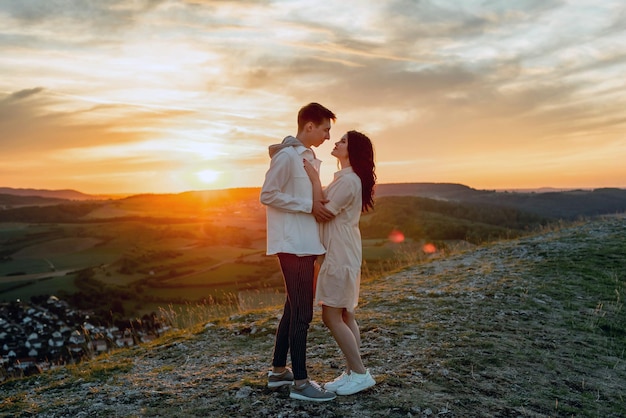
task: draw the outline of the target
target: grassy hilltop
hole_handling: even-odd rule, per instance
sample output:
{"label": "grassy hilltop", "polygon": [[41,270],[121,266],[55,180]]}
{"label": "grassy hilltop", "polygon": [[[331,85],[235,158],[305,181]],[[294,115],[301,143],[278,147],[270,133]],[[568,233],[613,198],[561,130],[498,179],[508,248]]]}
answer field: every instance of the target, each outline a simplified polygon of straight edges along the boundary
{"label": "grassy hilltop", "polygon": [[[364,360],[379,383],[372,390],[320,405],[290,400],[286,391],[272,392],[265,387],[265,374],[269,362],[279,307],[248,311],[183,328],[149,344],[115,352],[84,363],[1,385],[0,415],[20,417],[132,416],[231,417],[405,417],[409,416],[478,417],[626,417],[626,316],[623,305],[626,288],[626,267],[624,263],[626,226],[625,217],[608,217],[534,235],[485,244],[469,250],[426,261],[388,275],[372,278],[363,283],[359,315],[362,332]],[[321,382],[334,377],[340,372],[340,354],[316,311],[310,334],[309,366],[311,377]]]}

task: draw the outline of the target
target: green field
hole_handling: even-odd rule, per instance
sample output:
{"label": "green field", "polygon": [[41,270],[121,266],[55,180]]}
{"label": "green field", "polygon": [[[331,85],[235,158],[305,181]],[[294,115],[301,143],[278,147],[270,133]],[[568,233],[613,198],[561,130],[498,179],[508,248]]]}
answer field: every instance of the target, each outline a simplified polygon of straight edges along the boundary
{"label": "green field", "polygon": [[28,300],[34,296],[49,294],[74,293],[79,289],[74,284],[75,279],[72,274],[67,276],[53,277],[40,279],[33,281],[24,282],[24,286],[20,286],[21,283],[9,282],[11,283],[4,283],[0,285],[0,292],[1,300],[6,301],[11,301],[19,299],[24,300]]}
{"label": "green field", "polygon": [[[282,294],[283,285],[276,258],[265,256],[265,239],[264,224],[257,224],[255,229],[248,223],[246,229],[233,230],[233,226],[218,227],[209,225],[206,221],[162,224],[154,224],[137,221],[109,221],[99,223],[69,224],[50,224],[45,226],[32,226],[25,224],[0,224],[4,258],[0,265],[0,300],[7,301],[47,294],[62,296],[95,293],[108,302],[121,298],[126,314],[141,314],[163,306],[209,301],[228,302],[239,301],[240,292],[249,292],[248,304],[265,304],[274,302],[277,297],[268,295]],[[384,264],[389,265],[411,246],[409,242],[402,244],[393,244],[384,239],[363,240],[365,264],[370,268]],[[230,243],[220,246],[218,237],[229,236]],[[53,272],[68,274],[59,277],[45,277]],[[245,237],[238,246],[237,237]]]}
{"label": "green field", "polygon": [[[134,315],[172,304],[238,301],[241,291],[283,293],[283,284],[276,258],[265,256],[265,210],[258,202],[258,191],[228,191],[219,198],[200,194],[162,195],[141,195],[115,201],[59,208],[53,206],[34,208],[30,211],[31,222],[0,222],[0,300],[26,299],[51,294],[68,299],[79,307],[110,312],[113,305],[126,315]],[[430,258],[449,254],[460,243],[465,246],[527,233],[538,221],[532,217],[520,226],[520,215],[509,211],[503,217],[500,208],[491,212],[487,209],[408,198],[387,198],[377,202],[376,211],[362,217],[364,279]],[[406,237],[392,243],[388,236],[392,230],[402,231]],[[498,224],[489,224],[491,218],[497,219]],[[435,250],[424,250],[426,243]],[[239,199],[241,193],[247,194],[244,200]],[[67,219],[62,223],[51,219]],[[11,216],[22,218],[19,213]]]}
{"label": "green field", "polygon": [[[34,225],[23,223],[0,223],[0,300],[28,299],[34,296],[49,294],[64,296],[86,294],[87,298],[101,299],[105,304],[117,300],[122,300],[127,314],[136,314],[160,306],[207,300],[236,301],[239,290],[278,288],[282,286],[275,259],[264,256],[265,236],[262,224],[252,229],[248,219],[246,229],[233,226],[236,222],[224,222],[224,226],[217,226],[203,219],[162,223],[149,220],[109,220],[104,222]],[[63,276],[50,278],[53,273]]]}

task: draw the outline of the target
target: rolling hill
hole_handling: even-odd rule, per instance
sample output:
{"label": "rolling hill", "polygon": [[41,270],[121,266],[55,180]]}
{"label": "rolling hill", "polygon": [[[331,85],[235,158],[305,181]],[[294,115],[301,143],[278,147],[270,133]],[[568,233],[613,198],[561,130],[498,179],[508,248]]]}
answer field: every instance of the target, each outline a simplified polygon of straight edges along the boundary
{"label": "rolling hill", "polygon": [[512,208],[525,212],[552,219],[566,219],[571,220],[581,217],[586,217],[607,214],[621,213],[626,211],[626,189],[612,188],[601,188],[590,190],[579,190],[532,192],[501,192],[485,190],[478,190],[459,184],[433,183],[408,183],[404,184],[381,184],[377,186],[376,197],[403,196],[415,196],[455,202],[462,202]]}
{"label": "rolling hill", "polygon": [[[215,317],[188,328],[179,329],[152,342],[108,354],[80,364],[1,384],[0,415],[16,417],[98,416],[271,417],[451,417],[626,417],[624,398],[626,327],[622,296],[626,291],[626,279],[623,262],[625,225],[623,217],[608,217],[513,240],[501,241],[439,259],[435,259],[363,282],[358,317],[361,331],[363,360],[378,383],[370,390],[322,404],[291,400],[286,390],[270,391],[265,383],[280,306]],[[340,352],[316,311],[309,333],[308,366],[311,377],[321,383],[339,375],[342,365]]]}
{"label": "rolling hill", "polygon": [[[376,185],[376,198],[407,196],[421,197],[439,200],[506,207],[552,219],[572,219],[606,214],[626,212],[626,189],[614,188],[600,188],[588,190],[556,190],[548,188],[539,189],[535,191],[510,191],[478,190],[462,184],[450,183],[391,183]],[[174,194],[142,194],[120,197],[90,195],[72,190],[17,189],[6,187],[0,187],[0,207],[18,207],[61,203],[60,199],[78,201],[106,199],[116,201],[123,201],[125,206],[145,206],[155,203],[159,208],[168,207],[194,210],[200,207],[235,205],[246,202],[250,205],[258,204],[259,187],[193,191]]]}

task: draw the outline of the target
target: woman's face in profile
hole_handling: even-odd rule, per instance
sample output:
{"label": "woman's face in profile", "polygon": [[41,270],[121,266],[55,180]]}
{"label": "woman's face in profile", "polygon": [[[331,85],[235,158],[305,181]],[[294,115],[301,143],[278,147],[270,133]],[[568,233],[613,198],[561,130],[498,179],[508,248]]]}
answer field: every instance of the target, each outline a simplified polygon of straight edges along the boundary
{"label": "woman's face in profile", "polygon": [[348,134],[344,134],[341,139],[337,142],[336,141],[335,146],[332,151],[331,154],[332,155],[339,159],[348,159]]}

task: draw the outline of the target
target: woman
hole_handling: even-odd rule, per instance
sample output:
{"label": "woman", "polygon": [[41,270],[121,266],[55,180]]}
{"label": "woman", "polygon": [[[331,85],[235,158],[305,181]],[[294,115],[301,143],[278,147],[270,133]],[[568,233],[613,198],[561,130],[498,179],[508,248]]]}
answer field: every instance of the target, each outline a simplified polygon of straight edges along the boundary
{"label": "woman", "polygon": [[360,335],[355,316],[355,309],[358,303],[362,257],[362,248],[359,222],[361,213],[373,208],[374,185],[376,180],[373,147],[369,138],[358,131],[349,131],[336,144],[330,155],[336,156],[341,168],[326,189],[322,190],[318,173],[308,161],[304,161],[306,171],[313,185],[315,198],[327,199],[326,207],[336,215],[332,220],[320,224],[320,236],[326,252],[321,264],[317,281],[315,299],[316,303],[322,305],[322,320],[331,332],[346,359],[346,369],[338,378],[325,384],[324,388],[339,395],[348,395],[356,393],[375,385],[375,381],[363,364],[360,354]]}

